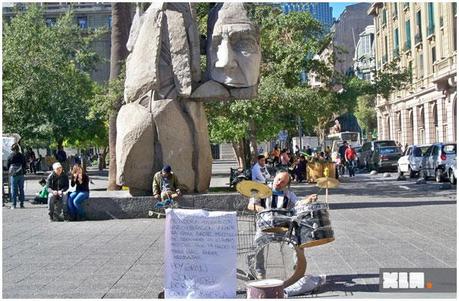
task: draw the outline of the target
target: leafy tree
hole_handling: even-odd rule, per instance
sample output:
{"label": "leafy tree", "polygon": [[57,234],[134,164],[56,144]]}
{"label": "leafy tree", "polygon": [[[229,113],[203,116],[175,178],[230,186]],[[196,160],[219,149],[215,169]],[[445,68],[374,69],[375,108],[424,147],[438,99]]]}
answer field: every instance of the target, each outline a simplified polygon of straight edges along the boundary
{"label": "leafy tree", "polygon": [[54,26],[48,27],[45,22],[41,8],[31,4],[25,12],[18,11],[16,16],[8,23],[3,23],[3,125],[4,131],[17,132],[26,140],[49,142],[53,141],[62,146],[64,139],[77,140],[79,135],[91,127],[90,122],[86,119],[91,107],[91,102],[96,86],[89,76],[89,71],[93,70],[95,65],[99,60],[97,54],[90,49],[91,42],[98,38],[104,32],[100,30],[83,30],[79,28],[70,12],[61,17]]}
{"label": "leafy tree", "polygon": [[373,130],[377,128],[377,118],[375,109],[375,96],[371,95],[363,95],[357,97],[357,105],[355,110],[355,114],[358,121],[364,133],[367,137]]}

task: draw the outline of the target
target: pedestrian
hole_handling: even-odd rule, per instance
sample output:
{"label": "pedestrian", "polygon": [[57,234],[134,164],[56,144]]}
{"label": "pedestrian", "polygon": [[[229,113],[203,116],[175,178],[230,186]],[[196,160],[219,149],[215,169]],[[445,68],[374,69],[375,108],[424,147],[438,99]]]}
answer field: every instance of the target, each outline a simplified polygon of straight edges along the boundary
{"label": "pedestrian", "polygon": [[48,212],[50,221],[63,221],[67,216],[67,195],[66,191],[67,191],[69,187],[69,183],[67,175],[63,172],[63,168],[60,162],[56,162],[52,165],[53,171],[47,178],[48,194]]}
{"label": "pedestrian", "polygon": [[300,149],[298,145],[295,145],[295,152],[294,153],[297,158],[300,156]]}
{"label": "pedestrian", "polygon": [[267,183],[267,178],[268,180],[271,176],[266,167],[266,159],[264,155],[259,155],[257,158],[257,162],[252,168],[252,173],[251,171],[252,177],[252,181],[253,181],[265,184]]}
{"label": "pedestrian", "polygon": [[31,147],[28,147],[25,155],[27,163],[29,164],[29,169],[30,173],[32,173],[36,174],[36,164],[35,166],[36,160],[36,156],[34,152]]}
{"label": "pedestrian", "polygon": [[83,205],[84,202],[89,199],[89,178],[87,174],[83,170],[79,164],[75,164],[72,169],[71,182],[71,187],[76,187],[75,191],[71,192],[68,197],[67,203],[69,215],[69,219],[75,221],[80,221],[85,220],[86,217]]}
{"label": "pedestrian", "polygon": [[278,145],[276,144],[271,154],[273,158],[274,164],[278,164],[280,161],[279,162],[280,157],[280,153],[281,153]]}
{"label": "pedestrian", "polygon": [[155,198],[159,198],[163,201],[174,199],[181,195],[181,192],[179,188],[179,181],[176,175],[172,171],[170,165],[165,165],[162,170],[158,172],[154,175],[153,182],[153,194]]}
{"label": "pedestrian", "polygon": [[59,145],[57,150],[54,155],[56,160],[60,163],[61,163],[62,168],[65,169],[67,161],[67,155],[65,151],[64,150],[62,145]]}
{"label": "pedestrian", "polygon": [[289,163],[290,159],[290,158],[287,152],[287,149],[284,148],[281,152],[280,155],[280,163],[283,168],[288,168]]}
{"label": "pedestrian", "polygon": [[17,201],[18,197],[20,204],[20,208],[24,208],[25,195],[24,194],[24,183],[25,179],[24,177],[27,163],[24,155],[20,151],[20,146],[16,143],[11,146],[12,153],[8,156],[7,165],[10,183],[11,196],[12,204],[11,209],[16,209]]}
{"label": "pedestrian", "polygon": [[308,146],[307,144],[307,147],[305,151],[305,152],[308,156],[312,156],[312,149],[309,144]]}
{"label": "pedestrian", "polygon": [[351,177],[355,176],[355,160],[357,159],[357,155],[354,148],[350,145],[349,145],[346,150],[345,153],[345,160],[346,160],[349,172],[349,176]]}
{"label": "pedestrian", "polygon": [[304,155],[300,155],[297,160],[297,163],[295,167],[295,174],[297,183],[301,183],[305,178],[306,172],[306,159]]}

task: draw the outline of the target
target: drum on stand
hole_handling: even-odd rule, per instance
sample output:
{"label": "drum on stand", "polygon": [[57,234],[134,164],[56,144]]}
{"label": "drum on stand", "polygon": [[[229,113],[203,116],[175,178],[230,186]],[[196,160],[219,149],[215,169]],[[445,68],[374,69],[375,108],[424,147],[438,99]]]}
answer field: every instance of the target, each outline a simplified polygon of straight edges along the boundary
{"label": "drum on stand", "polygon": [[283,233],[287,232],[290,226],[291,222],[291,214],[289,210],[283,209],[273,209],[269,210],[265,210],[257,213],[256,218],[257,227],[264,232],[279,233]]}
{"label": "drum on stand", "polygon": [[296,216],[294,219],[294,229],[299,248],[305,248],[317,246],[334,241],[334,232],[331,226],[328,210],[329,208],[327,203],[322,203],[317,202],[309,204],[301,205],[294,208],[294,215]]}
{"label": "drum on stand", "polygon": [[247,299],[258,299],[273,298],[277,299],[284,298],[284,281],[275,279],[267,279],[263,280],[249,282],[247,284]]}

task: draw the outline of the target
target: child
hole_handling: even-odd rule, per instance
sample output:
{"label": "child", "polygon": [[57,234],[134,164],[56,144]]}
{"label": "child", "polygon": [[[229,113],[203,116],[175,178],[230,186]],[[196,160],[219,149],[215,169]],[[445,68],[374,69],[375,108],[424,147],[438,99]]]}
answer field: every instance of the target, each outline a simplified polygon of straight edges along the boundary
{"label": "child", "polygon": [[47,204],[48,196],[48,187],[46,183],[46,179],[44,178],[42,178],[39,182],[42,187],[41,191],[35,194],[36,195],[32,204]]}

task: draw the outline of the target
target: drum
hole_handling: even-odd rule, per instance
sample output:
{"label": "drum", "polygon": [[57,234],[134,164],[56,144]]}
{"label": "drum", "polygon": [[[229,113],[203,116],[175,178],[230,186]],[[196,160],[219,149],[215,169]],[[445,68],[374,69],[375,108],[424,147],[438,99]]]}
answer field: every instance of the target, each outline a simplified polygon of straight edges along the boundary
{"label": "drum", "polygon": [[284,298],[284,288],[282,280],[272,279],[265,279],[267,280],[262,280],[250,282],[247,283],[247,299],[259,299],[272,298],[277,299]]}
{"label": "drum", "polygon": [[316,202],[311,204],[296,206],[293,212],[296,217],[294,218],[295,224],[294,229],[299,248],[304,248],[316,246],[331,242],[334,240],[334,233],[330,221],[328,210],[329,209],[328,204]]}
{"label": "drum", "polygon": [[289,210],[283,209],[272,209],[270,210],[265,210],[258,213],[256,217],[257,227],[264,232],[280,233],[284,233],[288,231],[291,221],[290,213]]}

